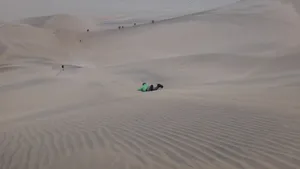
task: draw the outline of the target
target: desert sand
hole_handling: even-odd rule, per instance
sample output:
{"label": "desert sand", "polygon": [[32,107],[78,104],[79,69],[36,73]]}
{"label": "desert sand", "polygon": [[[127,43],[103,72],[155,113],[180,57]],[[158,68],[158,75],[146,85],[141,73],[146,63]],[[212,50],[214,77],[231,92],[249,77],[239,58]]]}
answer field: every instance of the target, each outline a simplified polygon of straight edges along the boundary
{"label": "desert sand", "polygon": [[[155,23],[145,19],[116,21],[111,18],[99,25],[100,19],[95,18],[85,19],[69,14],[24,18],[17,21],[1,22],[0,31],[0,169],[191,169],[300,169],[300,6],[298,0],[243,0],[217,9],[161,20],[154,19]],[[164,90],[144,93],[136,91],[143,82],[164,84]],[[118,30],[118,23],[126,27]],[[61,64],[65,64],[65,69],[61,72]]]}

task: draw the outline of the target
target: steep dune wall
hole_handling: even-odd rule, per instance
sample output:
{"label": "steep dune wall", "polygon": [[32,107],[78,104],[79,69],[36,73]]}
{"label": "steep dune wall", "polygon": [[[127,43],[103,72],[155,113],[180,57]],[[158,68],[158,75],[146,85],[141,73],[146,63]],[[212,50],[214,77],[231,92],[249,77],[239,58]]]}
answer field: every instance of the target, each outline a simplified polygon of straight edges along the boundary
{"label": "steep dune wall", "polygon": [[55,58],[58,54],[60,57],[63,53],[59,52],[63,50],[61,50],[60,42],[59,41],[52,30],[47,30],[26,25],[18,24],[11,24],[10,23],[3,25],[0,29],[0,39],[7,49],[5,53],[9,56],[7,61],[11,59],[15,56],[26,56],[44,58],[52,59],[51,57]]}
{"label": "steep dune wall", "polygon": [[76,16],[74,16],[66,14],[59,14],[55,15],[47,16],[35,17],[27,18],[20,20],[20,23],[27,24],[37,27],[42,28],[57,30],[66,30],[70,31],[83,32],[87,30],[87,29],[91,29],[91,30],[96,27],[95,21],[92,19],[83,19]]}
{"label": "steep dune wall", "polygon": [[82,22],[76,17],[72,17],[68,15],[58,15],[54,16],[50,16],[31,18],[20,21],[20,23],[15,22],[11,23],[8,22],[3,24],[0,28],[0,40],[2,43],[2,49],[6,48],[6,55],[9,56],[8,60],[12,59],[15,56],[27,56],[41,58],[46,58],[52,60],[59,60],[70,56],[70,51],[76,51],[80,42],[77,36],[77,31],[86,31],[85,26],[88,28],[89,25]]}

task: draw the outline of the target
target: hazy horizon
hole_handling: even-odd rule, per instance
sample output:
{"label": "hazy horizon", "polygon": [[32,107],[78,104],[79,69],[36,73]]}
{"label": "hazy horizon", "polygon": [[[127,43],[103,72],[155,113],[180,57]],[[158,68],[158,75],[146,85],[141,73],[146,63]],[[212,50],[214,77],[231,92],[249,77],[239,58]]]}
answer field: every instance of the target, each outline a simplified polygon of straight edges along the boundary
{"label": "hazy horizon", "polygon": [[99,1],[93,0],[88,0],[84,2],[76,0],[65,0],[61,1],[55,0],[50,1],[44,0],[40,1],[36,0],[28,0],[24,1],[14,0],[2,0],[0,3],[0,20],[7,21],[16,20],[29,17],[50,15],[57,14],[68,14],[86,16],[94,16],[121,15],[130,15],[141,14],[149,16],[160,15],[178,15],[192,12],[205,10],[221,6],[232,3],[239,0],[198,0],[188,1],[178,0],[172,1],[166,0],[160,1],[156,0],[151,2],[143,0],[142,1],[128,0],[124,1],[114,0],[103,0]]}

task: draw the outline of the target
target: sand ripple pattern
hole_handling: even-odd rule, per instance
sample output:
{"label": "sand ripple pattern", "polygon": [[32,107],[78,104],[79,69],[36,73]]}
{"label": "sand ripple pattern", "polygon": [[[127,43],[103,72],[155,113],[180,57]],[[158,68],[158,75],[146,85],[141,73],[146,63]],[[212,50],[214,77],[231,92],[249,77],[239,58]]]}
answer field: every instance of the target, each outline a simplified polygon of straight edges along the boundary
{"label": "sand ripple pattern", "polygon": [[118,164],[126,168],[169,168],[173,169],[186,168],[247,168],[264,169],[268,168],[287,169],[296,169],[300,167],[300,122],[292,118],[281,116],[271,116],[267,113],[261,112],[252,112],[248,110],[225,107],[198,106],[191,109],[199,111],[183,111],[147,112],[134,115],[110,114],[102,115],[90,113],[84,117],[80,114],[72,117],[46,121],[48,123],[37,122],[25,125],[0,134],[0,169],[36,169],[49,167],[62,157],[66,157],[78,152],[99,151],[106,150],[115,153],[118,160],[110,162],[115,164],[110,168],[115,168],[118,161],[124,163]]}

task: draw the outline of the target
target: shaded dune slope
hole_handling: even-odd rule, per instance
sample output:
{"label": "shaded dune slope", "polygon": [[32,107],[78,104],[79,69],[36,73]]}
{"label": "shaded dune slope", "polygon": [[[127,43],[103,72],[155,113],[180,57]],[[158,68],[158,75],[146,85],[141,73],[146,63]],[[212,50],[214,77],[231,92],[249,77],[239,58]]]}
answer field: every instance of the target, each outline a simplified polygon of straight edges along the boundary
{"label": "shaded dune slope", "polygon": [[96,26],[95,23],[91,22],[94,20],[85,20],[81,19],[78,17],[66,14],[56,14],[58,15],[45,16],[28,18],[24,19],[21,20],[20,23],[27,24],[37,27],[41,28],[54,29],[59,29],[73,31],[77,31],[81,32],[85,31],[89,28],[93,28]]}
{"label": "shaded dune slope", "polygon": [[[299,54],[300,36],[299,32],[300,24],[297,1],[260,0],[244,0],[231,5],[204,13],[199,13],[134,27],[101,31],[81,32],[81,30],[93,26],[77,20],[74,16],[64,15],[25,19],[20,24],[6,23],[0,27],[0,169],[69,169],[97,168],[114,169],[120,168],[129,169],[215,169],[219,168],[226,169],[296,169],[300,167],[300,108],[298,104],[300,100],[300,60]],[[135,92],[142,81],[162,83],[166,86],[164,90],[147,94]],[[65,71],[60,71],[60,64],[66,64]]]}

